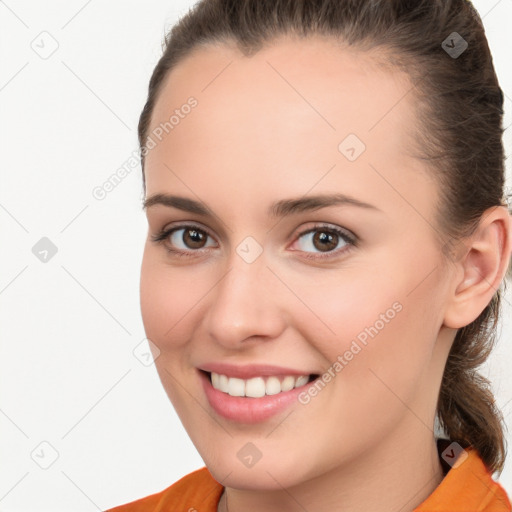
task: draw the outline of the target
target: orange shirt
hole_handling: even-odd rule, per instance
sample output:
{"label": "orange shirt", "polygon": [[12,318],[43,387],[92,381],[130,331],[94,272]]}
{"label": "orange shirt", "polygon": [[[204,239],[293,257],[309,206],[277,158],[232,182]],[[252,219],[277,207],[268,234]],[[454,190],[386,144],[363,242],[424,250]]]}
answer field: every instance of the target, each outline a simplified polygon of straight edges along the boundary
{"label": "orange shirt", "polygon": [[[475,450],[466,447],[467,459],[459,465],[449,468],[442,462],[443,466],[448,470],[440,484],[428,498],[416,508],[413,512],[512,512],[512,507],[505,491],[499,483],[495,482]],[[224,487],[214,479],[206,467],[204,467],[185,476],[163,491],[133,502],[110,509],[105,512],[217,512],[217,506]]]}

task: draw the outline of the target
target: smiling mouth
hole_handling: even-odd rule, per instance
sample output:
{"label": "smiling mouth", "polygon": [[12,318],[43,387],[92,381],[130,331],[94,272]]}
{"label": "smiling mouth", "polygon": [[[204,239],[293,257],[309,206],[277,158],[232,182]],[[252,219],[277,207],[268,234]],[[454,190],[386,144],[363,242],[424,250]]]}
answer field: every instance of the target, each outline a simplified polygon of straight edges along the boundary
{"label": "smiling mouth", "polygon": [[213,372],[200,371],[206,375],[213,388],[227,395],[236,397],[259,398],[264,396],[275,395],[297,388],[307,385],[319,377],[319,374],[301,375],[282,375],[260,376],[244,379],[233,377]]}

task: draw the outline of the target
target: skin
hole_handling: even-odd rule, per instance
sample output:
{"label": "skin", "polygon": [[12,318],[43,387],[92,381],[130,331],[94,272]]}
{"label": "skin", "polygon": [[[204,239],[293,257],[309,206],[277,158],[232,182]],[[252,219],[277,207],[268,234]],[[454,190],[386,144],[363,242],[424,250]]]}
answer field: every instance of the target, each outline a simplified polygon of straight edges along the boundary
{"label": "skin", "polygon": [[[158,193],[169,193],[204,202],[215,215],[207,217],[160,205],[147,207],[148,231],[141,272],[141,308],[146,334],[160,351],[155,363],[164,387],[190,437],[214,477],[226,487],[217,510],[235,512],[246,510],[385,511],[413,509],[430,495],[443,478],[433,433],[436,402],[445,362],[457,329],[473,321],[485,307],[503,278],[510,255],[510,218],[504,206],[489,210],[458,261],[443,259],[434,219],[438,186],[424,163],[412,157],[410,134],[417,124],[408,76],[380,68],[372,55],[336,46],[317,36],[307,41],[283,38],[248,59],[228,45],[204,47],[180,62],[167,78],[153,112],[151,130],[194,95],[199,105],[147,155],[145,165],[147,198]],[[227,361],[234,364],[269,363],[322,374],[366,327],[374,324],[397,300],[404,308],[306,405],[296,403],[279,415],[257,425],[240,424],[219,417],[208,404],[195,369],[208,361]],[[340,204],[276,219],[266,213],[275,200],[340,192],[376,206],[378,211]],[[329,258],[315,260],[305,257],[327,254],[304,233],[317,223],[348,229],[360,239],[356,247],[335,236]],[[183,242],[183,231],[159,244],[149,239],[163,228],[192,222],[210,235],[202,247]],[[350,132],[363,141],[367,149],[352,163],[337,148]],[[257,240],[264,252],[248,265],[235,250],[248,235]],[[248,469],[236,454],[249,441],[258,447],[263,457]],[[192,253],[190,258],[173,256],[165,246]]]}

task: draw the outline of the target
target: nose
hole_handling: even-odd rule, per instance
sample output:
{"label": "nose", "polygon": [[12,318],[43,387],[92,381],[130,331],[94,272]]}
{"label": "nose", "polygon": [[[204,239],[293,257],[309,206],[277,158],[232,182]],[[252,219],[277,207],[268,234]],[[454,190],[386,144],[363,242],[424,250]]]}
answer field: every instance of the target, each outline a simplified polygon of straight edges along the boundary
{"label": "nose", "polygon": [[209,305],[203,320],[210,339],[230,350],[237,350],[246,349],[248,343],[260,342],[278,338],[285,328],[288,316],[285,310],[286,299],[283,295],[286,289],[273,272],[268,268],[263,254],[255,261],[248,263],[234,253],[226,270],[212,290]]}

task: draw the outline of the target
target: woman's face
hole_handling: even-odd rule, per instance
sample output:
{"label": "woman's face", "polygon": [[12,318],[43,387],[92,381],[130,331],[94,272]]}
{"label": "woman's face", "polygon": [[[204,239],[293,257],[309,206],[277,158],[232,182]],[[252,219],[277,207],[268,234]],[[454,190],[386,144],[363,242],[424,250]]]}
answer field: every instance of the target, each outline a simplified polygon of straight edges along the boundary
{"label": "woman's face", "polygon": [[[412,130],[416,129],[414,89],[405,76],[378,68],[369,55],[346,50],[318,37],[304,42],[285,38],[248,59],[227,46],[202,48],[184,60],[169,75],[157,101],[148,133],[156,144],[145,157],[147,214],[149,229],[141,272],[141,306],[146,335],[155,344],[156,365],[163,385],[187,431],[212,474],[228,486],[253,489],[290,487],[328,472],[361,467],[390,454],[408,440],[431,440],[436,401],[443,369],[454,331],[442,326],[448,286],[434,224],[437,187],[424,165],[410,155]],[[214,377],[227,392],[212,388],[207,370],[227,377]],[[151,238],[171,229],[175,230],[157,243]],[[321,376],[306,385],[299,375]],[[162,125],[175,113],[172,127],[162,131]],[[246,391],[256,396],[234,396]],[[340,202],[327,199],[336,194]]]}

